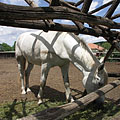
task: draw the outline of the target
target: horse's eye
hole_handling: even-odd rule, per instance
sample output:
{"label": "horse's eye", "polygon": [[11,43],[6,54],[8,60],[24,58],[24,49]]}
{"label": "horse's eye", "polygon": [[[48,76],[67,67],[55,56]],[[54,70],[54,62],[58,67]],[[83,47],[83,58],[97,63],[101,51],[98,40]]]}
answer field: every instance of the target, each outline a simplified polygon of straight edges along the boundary
{"label": "horse's eye", "polygon": [[99,80],[99,78],[96,79]]}
{"label": "horse's eye", "polygon": [[97,76],[96,79],[98,81],[101,79]]}
{"label": "horse's eye", "polygon": [[99,81],[99,85],[101,88],[104,84],[100,82]]}

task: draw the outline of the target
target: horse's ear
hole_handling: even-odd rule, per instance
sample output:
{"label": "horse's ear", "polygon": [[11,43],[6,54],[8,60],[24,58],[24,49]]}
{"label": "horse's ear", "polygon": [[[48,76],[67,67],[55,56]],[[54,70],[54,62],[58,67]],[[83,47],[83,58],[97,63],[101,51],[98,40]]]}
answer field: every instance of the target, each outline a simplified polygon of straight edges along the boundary
{"label": "horse's ear", "polygon": [[100,61],[100,65],[98,67],[98,71],[100,71],[104,69],[104,57],[100,57],[102,58],[98,61]]}
{"label": "horse's ear", "polygon": [[98,67],[98,71],[100,71],[104,69],[104,63],[101,63]]}
{"label": "horse's ear", "polygon": [[103,63],[104,59],[104,57],[101,57],[99,61],[101,63]]}

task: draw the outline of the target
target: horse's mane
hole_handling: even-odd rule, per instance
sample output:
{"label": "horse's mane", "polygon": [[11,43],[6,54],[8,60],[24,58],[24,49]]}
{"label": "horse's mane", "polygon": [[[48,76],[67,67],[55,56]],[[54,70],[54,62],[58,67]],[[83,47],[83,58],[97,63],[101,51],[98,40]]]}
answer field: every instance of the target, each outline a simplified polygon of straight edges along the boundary
{"label": "horse's mane", "polygon": [[78,45],[79,43],[81,47],[89,54],[90,54],[90,55],[93,59],[93,60],[98,62],[99,65],[99,60],[94,56],[92,51],[88,46],[86,42],[78,36],[73,33],[69,33],[69,35],[73,37],[78,43]]}
{"label": "horse's mane", "polygon": [[69,35],[70,35],[75,39],[76,39],[79,44],[86,50],[90,53],[91,53],[92,56],[94,56],[92,53],[91,49],[90,49],[85,41],[78,36],[72,33],[69,33]]}

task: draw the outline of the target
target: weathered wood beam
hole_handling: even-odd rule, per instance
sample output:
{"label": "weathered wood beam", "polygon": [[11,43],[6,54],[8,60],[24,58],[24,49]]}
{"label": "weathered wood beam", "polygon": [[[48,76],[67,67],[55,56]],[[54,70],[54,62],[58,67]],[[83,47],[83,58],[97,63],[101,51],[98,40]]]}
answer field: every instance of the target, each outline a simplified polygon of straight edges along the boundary
{"label": "weathered wood beam", "polygon": [[94,10],[90,11],[89,14],[92,14],[101,10],[101,9],[105,9],[103,8],[107,7],[113,3],[113,0],[99,7]]}
{"label": "weathered wood beam", "polygon": [[64,1],[65,0],[60,0],[61,5],[64,6],[65,6],[74,10],[80,11],[82,11],[73,5],[69,3]]}
{"label": "weathered wood beam", "polygon": [[88,13],[90,6],[92,2],[92,0],[84,0],[83,6],[82,7],[81,12],[86,13]]}
{"label": "weathered wood beam", "polygon": [[[82,7],[81,12],[86,13],[88,13],[90,6],[92,2],[92,0],[85,0],[82,2],[84,2]],[[78,25],[79,30],[82,25],[83,27],[84,22],[78,23],[80,22],[75,21],[74,23],[75,23],[77,27]]]}
{"label": "weathered wood beam", "polygon": [[28,117],[24,117],[18,120],[31,120],[29,119],[36,120],[58,120],[63,119],[63,118],[68,116],[72,114],[81,109],[82,109],[90,103],[97,99],[101,96],[102,96],[110,91],[120,85],[120,80],[116,80],[99,89],[94,92],[91,93],[87,95],[86,96],[76,100],[74,102],[63,105],[56,107],[47,109],[35,114],[27,116]]}
{"label": "weathered wood beam", "polygon": [[113,16],[109,19],[113,19],[112,20],[120,17],[120,14],[117,14]]}
{"label": "weathered wood beam", "polygon": [[59,0],[49,0],[50,2],[50,6],[59,6],[60,4]]}
{"label": "weathered wood beam", "polygon": [[[40,7],[36,4],[35,3],[33,0],[25,0],[28,4],[30,6],[34,8],[36,7]],[[46,24],[49,26],[53,26],[54,24],[55,23],[51,20],[43,20],[45,23]],[[45,31],[46,31],[46,30],[45,29]]]}
{"label": "weathered wood beam", "polygon": [[112,37],[117,37],[119,33],[118,31],[105,31],[103,32],[104,31],[99,31],[89,28],[85,27],[81,29],[78,29],[78,27],[74,25],[67,25],[63,24],[55,23],[54,27],[50,27],[52,26],[48,27],[43,21],[37,21],[39,20],[34,21],[30,20],[9,20],[5,19],[7,20],[0,19],[0,25],[8,26],[19,27],[25,28],[36,29],[48,30],[57,31],[63,31],[68,32],[79,33],[83,34],[90,35],[98,37],[100,36],[107,37],[111,36]]}
{"label": "weathered wood beam", "polygon": [[120,73],[108,73],[108,77],[120,77]]}
{"label": "weathered wood beam", "polygon": [[112,4],[112,5],[107,12],[104,17],[111,18],[112,15],[119,4],[120,2],[120,0],[114,0]]}
{"label": "weathered wood beam", "polygon": [[28,4],[29,5],[32,7],[40,7],[36,4],[34,4],[36,3],[32,0],[25,0]]}
{"label": "weathered wood beam", "polygon": [[78,2],[73,5],[76,6],[76,7],[80,5],[85,1],[83,0],[82,0],[78,1]]}
{"label": "weathered wood beam", "polygon": [[[67,1],[66,2],[72,5],[74,5],[76,3]],[[45,1],[50,4],[50,0],[43,0]],[[61,5],[63,1],[59,0],[59,1]]]}
{"label": "weathered wood beam", "polygon": [[103,63],[107,62],[106,61],[110,56],[114,50],[115,47],[114,44],[112,45],[111,46],[107,52],[104,58]]}
{"label": "weathered wood beam", "polygon": [[8,19],[8,20],[12,19],[17,20],[38,20],[43,19],[41,20],[46,19],[66,19],[74,21],[87,22],[85,23],[96,25],[103,25],[108,27],[112,29],[120,29],[120,23],[117,23],[111,20],[97,16],[90,15],[73,10],[72,10],[68,8],[59,6],[55,7],[49,7],[33,8],[21,6],[9,5],[1,3],[0,4],[0,19],[4,19],[4,20]]}
{"label": "weathered wood beam", "polygon": [[[108,50],[110,51],[109,56],[111,55],[115,47],[119,52],[120,50],[120,46],[118,44],[120,43],[117,41],[120,41],[120,38],[118,38],[119,36],[119,34],[117,38],[111,37],[107,37],[107,38],[105,36],[105,40],[106,38],[109,43],[111,43],[111,48]],[[111,18],[112,15],[116,9],[120,2],[120,0],[114,0],[111,6],[108,10],[104,17]],[[113,40],[110,40],[111,39]],[[106,57],[106,59],[107,59],[107,58]],[[105,60],[104,61],[105,63]]]}

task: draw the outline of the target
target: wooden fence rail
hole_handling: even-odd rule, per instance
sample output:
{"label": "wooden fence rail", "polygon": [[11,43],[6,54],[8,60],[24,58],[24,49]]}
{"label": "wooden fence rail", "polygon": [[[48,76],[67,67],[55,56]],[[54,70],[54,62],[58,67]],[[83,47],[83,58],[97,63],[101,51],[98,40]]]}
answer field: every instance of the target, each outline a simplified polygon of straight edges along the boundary
{"label": "wooden fence rail", "polygon": [[116,87],[120,85],[120,80],[116,80],[114,81],[111,83],[110,83],[103,87],[97,90],[96,91],[89,94],[84,97],[81,98],[71,103],[70,103],[56,107],[47,109],[38,113],[32,115],[26,116],[28,117],[24,117],[22,118],[17,120],[39,120],[37,119],[42,120],[58,120],[68,116],[69,115],[73,113],[74,113],[82,108],[83,108],[89,104],[90,103],[99,98],[99,97],[104,95]]}
{"label": "wooden fence rail", "polygon": [[15,56],[15,51],[0,51],[0,58],[14,58]]}

